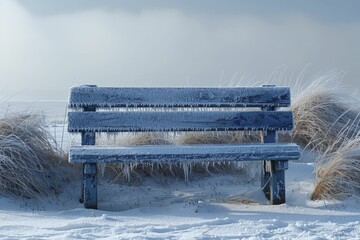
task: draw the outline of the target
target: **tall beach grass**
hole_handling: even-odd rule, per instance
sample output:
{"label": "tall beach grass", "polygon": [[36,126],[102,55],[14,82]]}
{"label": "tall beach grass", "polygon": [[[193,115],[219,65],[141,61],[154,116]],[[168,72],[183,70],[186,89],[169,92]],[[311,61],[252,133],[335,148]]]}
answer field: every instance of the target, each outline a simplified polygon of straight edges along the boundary
{"label": "tall beach grass", "polygon": [[360,111],[360,100],[340,90],[341,88],[338,83],[332,82],[336,79],[329,78],[325,79],[320,78],[312,83],[293,99],[292,108],[294,116],[294,129],[291,135],[292,140],[303,147],[312,150],[322,153],[330,149],[335,150],[345,141],[357,134],[360,130],[360,125],[355,123]]}
{"label": "tall beach grass", "polygon": [[317,162],[316,167],[316,177],[314,190],[311,195],[311,200],[330,199],[335,199],[342,200],[350,196],[360,198],[360,138],[358,134],[356,137],[343,141],[340,146],[335,149],[329,149],[328,152],[322,155]]}
{"label": "tall beach grass", "polygon": [[13,197],[28,198],[37,198],[51,194],[58,193],[71,172],[64,170],[65,166],[62,152],[56,148],[52,137],[47,131],[44,117],[39,115],[27,114],[14,114],[10,116],[5,116],[0,119],[0,194]]}
{"label": "tall beach grass", "polygon": [[308,87],[298,92],[293,100],[292,109],[294,116],[294,129],[291,135],[292,141],[300,145],[303,149],[313,151],[319,155],[315,161],[315,185],[310,197],[312,200],[327,199],[343,199],[349,196],[360,197],[360,97],[346,93],[341,86],[341,74],[331,73],[316,78]]}

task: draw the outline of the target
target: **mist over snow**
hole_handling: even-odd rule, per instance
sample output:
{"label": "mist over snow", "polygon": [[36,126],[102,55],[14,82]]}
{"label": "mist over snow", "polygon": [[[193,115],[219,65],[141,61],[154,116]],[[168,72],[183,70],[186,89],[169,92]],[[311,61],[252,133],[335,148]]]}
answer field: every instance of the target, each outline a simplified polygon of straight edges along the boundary
{"label": "mist over snow", "polygon": [[[176,5],[144,7],[137,11],[131,11],[124,7],[113,8],[97,6],[86,7],[86,1],[81,2],[71,11],[57,11],[56,6],[47,14],[40,14],[28,7],[31,3],[24,1],[1,0],[0,5],[0,92],[13,98],[29,97],[34,98],[57,98],[66,99],[70,87],[77,84],[90,83],[102,86],[214,86],[234,84],[244,79],[252,84],[255,82],[264,83],[277,71],[285,72],[287,76],[276,76],[285,79],[289,82],[295,79],[308,64],[307,72],[309,76],[334,69],[346,72],[344,83],[350,91],[359,88],[360,71],[359,67],[360,57],[360,23],[359,19],[351,21],[327,21],[301,11],[284,11],[274,14],[267,14],[241,11],[240,5],[235,5],[233,11],[216,13],[216,9],[206,12],[189,8],[181,8]],[[79,7],[83,3],[85,7]]]}

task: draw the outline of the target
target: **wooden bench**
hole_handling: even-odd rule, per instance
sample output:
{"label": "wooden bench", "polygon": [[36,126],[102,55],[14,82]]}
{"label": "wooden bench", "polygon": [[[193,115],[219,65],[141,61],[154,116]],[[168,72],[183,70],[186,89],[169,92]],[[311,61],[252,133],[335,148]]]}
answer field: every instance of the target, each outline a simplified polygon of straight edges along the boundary
{"label": "wooden bench", "polygon": [[[286,87],[276,87],[272,85],[264,85],[260,87],[215,88],[108,88],[91,85],[85,85],[71,88],[69,107],[75,110],[68,113],[68,131],[81,133],[81,146],[72,146],[69,155],[69,163],[83,163],[83,177],[81,198],[86,208],[97,208],[97,163],[150,163],[184,161],[192,162],[233,161],[250,161],[259,160],[263,161],[261,179],[261,187],[272,204],[280,204],[285,202],[285,181],[284,172],[288,167],[288,160],[297,160],[300,156],[299,147],[292,143],[276,143],[276,130],[284,131],[293,129],[293,116],[291,111],[275,111],[280,107],[290,107],[290,90]],[[176,145],[132,146],[117,147],[105,146],[95,146],[95,133],[103,132],[196,131],[250,131],[261,131],[263,136],[263,143],[253,144],[234,144]],[[247,112],[242,108],[249,108]]]}

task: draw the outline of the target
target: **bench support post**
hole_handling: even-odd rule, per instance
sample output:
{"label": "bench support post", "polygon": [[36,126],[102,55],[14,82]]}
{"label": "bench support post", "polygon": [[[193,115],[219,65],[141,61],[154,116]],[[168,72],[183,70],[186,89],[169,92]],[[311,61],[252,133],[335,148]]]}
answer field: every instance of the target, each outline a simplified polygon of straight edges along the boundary
{"label": "bench support post", "polygon": [[[261,176],[261,188],[262,188],[266,198],[274,205],[285,203],[285,170],[288,169],[288,161],[270,161],[266,160],[268,161],[263,161]],[[276,143],[276,131],[264,131],[263,136],[263,143]]]}
{"label": "bench support post", "polygon": [[261,187],[264,193],[266,198],[269,200],[270,200],[270,180],[271,162],[269,161],[263,161],[262,167],[261,170]]}
{"label": "bench support post", "polygon": [[[288,161],[263,161],[261,176],[261,187],[267,199],[270,200],[271,204],[275,205],[285,203],[285,174],[284,170],[288,169]],[[263,143],[276,143],[277,141],[276,131],[270,130],[263,130]],[[262,111],[276,111],[276,107],[261,107]],[[275,85],[263,85],[263,87],[275,87]]]}
{"label": "bench support post", "polygon": [[270,194],[270,200],[271,204],[276,205],[285,203],[285,170],[288,169],[288,161],[271,161],[271,173]]}
{"label": "bench support post", "polygon": [[[271,183],[270,185],[271,177],[271,161],[263,161],[262,167],[261,170],[261,187],[264,193],[266,198],[269,200],[271,199],[271,188],[270,190]],[[265,143],[276,143],[276,132],[274,131],[264,130],[263,133],[262,138],[262,142]],[[274,111],[277,109],[274,107],[262,107],[261,110],[264,111]],[[263,87],[267,86],[269,87],[273,87],[276,85],[263,85]]]}
{"label": "bench support post", "polygon": [[97,164],[95,163],[87,163],[83,165],[83,190],[84,204],[85,208],[88,208],[97,209]]}
{"label": "bench support post", "polygon": [[[94,132],[82,132],[81,137],[81,145],[95,145],[95,141],[96,137]],[[83,164],[83,168],[81,185],[81,189],[79,202],[86,204],[84,203],[85,187],[85,182],[88,182],[89,178],[89,176],[86,176],[85,172],[86,164]],[[96,111],[96,107],[92,106],[86,106],[88,107],[84,107],[83,110],[85,112],[92,112]],[[96,170],[95,172],[95,180],[96,178]],[[95,183],[95,189],[96,187],[96,181]]]}

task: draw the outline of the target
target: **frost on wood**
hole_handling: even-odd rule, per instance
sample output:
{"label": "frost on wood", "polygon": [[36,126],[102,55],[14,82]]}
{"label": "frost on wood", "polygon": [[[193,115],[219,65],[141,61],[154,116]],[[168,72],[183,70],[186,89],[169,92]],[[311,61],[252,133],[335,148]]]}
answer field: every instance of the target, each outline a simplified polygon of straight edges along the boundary
{"label": "frost on wood", "polygon": [[299,147],[295,144],[258,144],[236,145],[227,145],[173,145],[121,147],[85,146],[75,146],[70,149],[69,161],[75,163],[83,163],[130,162],[148,163],[157,162],[167,162],[186,161],[238,161],[261,160],[297,160],[300,155]]}
{"label": "frost on wood", "polygon": [[72,87],[70,95],[70,107],[83,107],[87,106],[108,107],[247,107],[275,106],[282,107],[290,106],[290,90],[286,87],[248,87],[226,88],[117,88],[95,87],[83,87]]}
{"label": "frost on wood", "polygon": [[92,132],[133,132],[160,131],[228,131],[243,130],[247,131],[265,130],[289,130],[293,128],[293,122],[292,113],[287,111],[249,111],[245,112],[239,111],[215,111],[193,112],[189,111],[185,112],[156,112],[153,111],[149,112],[69,112],[68,117],[68,130],[71,132],[87,131]]}

